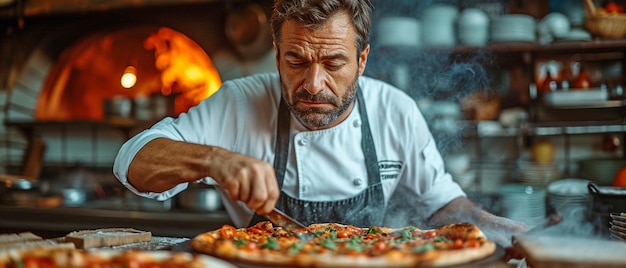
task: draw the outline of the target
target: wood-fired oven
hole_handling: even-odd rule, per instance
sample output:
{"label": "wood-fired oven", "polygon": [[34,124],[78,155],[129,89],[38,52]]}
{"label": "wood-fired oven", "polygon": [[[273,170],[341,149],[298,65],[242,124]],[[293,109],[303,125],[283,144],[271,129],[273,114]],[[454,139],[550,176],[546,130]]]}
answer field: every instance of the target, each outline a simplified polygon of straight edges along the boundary
{"label": "wood-fired oven", "polygon": [[[0,3],[0,93],[5,126],[0,129],[0,157],[6,165],[0,173],[24,173],[22,167],[30,161],[54,169],[80,165],[109,168],[118,148],[126,138],[164,116],[177,115],[215,92],[224,79],[253,72],[273,69],[268,21],[270,1],[200,0],[145,0],[129,1],[61,0],[35,1],[13,0]],[[264,66],[233,72],[233,66],[250,65],[250,61]],[[263,53],[250,54],[252,45]],[[251,12],[256,15],[246,17]]]}

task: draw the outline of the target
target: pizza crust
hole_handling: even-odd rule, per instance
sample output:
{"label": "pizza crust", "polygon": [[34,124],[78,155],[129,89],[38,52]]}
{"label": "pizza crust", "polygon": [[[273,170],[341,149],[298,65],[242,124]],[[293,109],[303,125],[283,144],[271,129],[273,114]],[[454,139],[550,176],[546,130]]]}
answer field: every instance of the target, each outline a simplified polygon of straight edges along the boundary
{"label": "pizza crust", "polygon": [[243,251],[238,251],[233,254],[229,254],[229,257],[209,254],[221,258],[233,263],[245,265],[256,266],[289,267],[333,267],[337,268],[342,267],[352,267],[356,268],[361,267],[365,268],[372,267],[413,267],[417,265],[424,264],[429,266],[434,263],[427,260],[433,260],[439,254],[436,252],[430,252],[421,256],[406,256],[401,259],[397,259],[393,261],[386,257],[349,256],[333,255],[334,254],[311,255],[300,254],[294,255],[279,255],[247,254]]}
{"label": "pizza crust", "polygon": [[491,241],[486,241],[481,247],[477,248],[467,248],[448,251],[440,251],[438,257],[431,261],[427,263],[427,266],[441,267],[450,266],[469,263],[483,259],[488,257],[494,254],[496,250],[496,244]]}

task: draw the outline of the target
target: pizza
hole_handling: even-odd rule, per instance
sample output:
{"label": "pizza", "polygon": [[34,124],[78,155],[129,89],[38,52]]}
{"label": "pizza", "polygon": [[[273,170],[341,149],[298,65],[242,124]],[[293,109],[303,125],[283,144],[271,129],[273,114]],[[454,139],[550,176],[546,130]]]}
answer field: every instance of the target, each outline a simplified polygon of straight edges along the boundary
{"label": "pizza", "polygon": [[225,225],[219,229],[199,234],[191,240],[191,246],[196,251],[234,262],[240,262],[246,264],[287,266],[292,267],[401,267],[426,266],[445,266],[468,263],[491,256],[496,250],[496,244],[487,238],[476,225],[469,223],[455,223],[438,228],[425,230],[412,226],[396,229],[374,226],[363,228],[335,223],[313,224],[302,230],[298,230],[299,233],[311,233],[316,236],[306,242],[267,221],[246,228],[236,228],[230,225]]}
{"label": "pizza", "polygon": [[174,268],[201,268],[210,267],[233,268],[234,266],[224,261],[212,258],[208,259],[209,256],[198,254],[191,254],[183,252],[155,251],[129,250],[107,250],[87,251],[78,249],[62,248],[33,248],[33,249],[14,251],[0,256],[0,268],[57,268],[110,268],[133,267],[140,268],[147,267]]}

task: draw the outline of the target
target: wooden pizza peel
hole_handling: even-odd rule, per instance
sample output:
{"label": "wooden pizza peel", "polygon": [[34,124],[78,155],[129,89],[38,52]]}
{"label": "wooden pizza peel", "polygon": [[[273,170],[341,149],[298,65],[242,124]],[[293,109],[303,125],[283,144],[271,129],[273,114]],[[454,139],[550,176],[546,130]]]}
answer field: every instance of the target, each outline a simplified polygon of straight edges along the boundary
{"label": "wooden pizza peel", "polygon": [[580,267],[593,268],[601,268],[626,267],[626,243],[618,241],[600,239],[596,238],[581,238],[570,236],[543,236],[521,235],[513,237],[513,245],[524,257],[529,266],[535,268],[552,268],[569,267],[576,268]]}

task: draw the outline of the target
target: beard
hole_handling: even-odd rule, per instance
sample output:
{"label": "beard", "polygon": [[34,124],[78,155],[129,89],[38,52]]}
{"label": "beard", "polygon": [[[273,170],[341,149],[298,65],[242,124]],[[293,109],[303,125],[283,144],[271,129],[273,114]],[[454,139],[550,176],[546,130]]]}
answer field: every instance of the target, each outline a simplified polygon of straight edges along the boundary
{"label": "beard", "polygon": [[[358,86],[358,73],[354,78],[348,89],[343,96],[340,98],[326,90],[322,91],[315,95],[310,94],[307,90],[301,87],[296,90],[291,98],[288,96],[286,86],[283,81],[281,75],[280,80],[282,98],[284,99],[290,111],[302,125],[308,128],[316,129],[324,127],[336,121],[340,116],[346,112],[355,99]],[[297,102],[302,100],[307,101],[325,102],[332,104],[333,108],[308,108],[302,109],[297,106]]]}

